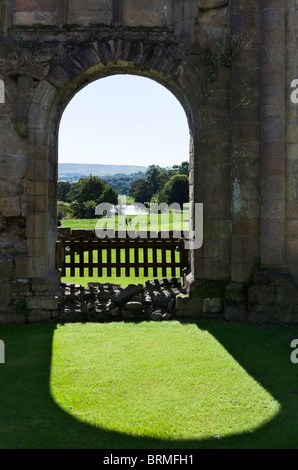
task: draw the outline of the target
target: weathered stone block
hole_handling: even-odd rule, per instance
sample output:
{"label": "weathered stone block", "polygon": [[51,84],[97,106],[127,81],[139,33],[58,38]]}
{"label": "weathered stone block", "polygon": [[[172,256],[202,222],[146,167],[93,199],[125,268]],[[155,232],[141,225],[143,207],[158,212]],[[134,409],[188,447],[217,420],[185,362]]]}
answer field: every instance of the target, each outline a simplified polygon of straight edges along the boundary
{"label": "weathered stone block", "polygon": [[248,300],[249,304],[265,305],[269,305],[274,303],[275,297],[275,288],[272,286],[252,286],[248,291]]}
{"label": "weathered stone block", "polygon": [[52,297],[32,296],[34,297],[29,297],[26,302],[28,310],[57,310],[58,304],[58,298],[56,297]]}
{"label": "weathered stone block", "polygon": [[9,306],[11,299],[11,284],[2,280],[1,284],[0,297],[0,303],[1,307],[5,307]]}
{"label": "weathered stone block", "polygon": [[248,320],[253,322],[280,323],[297,323],[298,319],[298,307],[296,306],[264,305],[258,305],[249,310]]}
{"label": "weathered stone block", "polygon": [[222,299],[214,298],[205,298],[203,302],[203,311],[204,313],[217,314],[222,313],[223,306],[223,302]]}
{"label": "weathered stone block", "polygon": [[13,277],[14,273],[14,263],[12,259],[1,259],[1,256],[0,259],[0,279],[8,279]]}
{"label": "weathered stone block", "polygon": [[123,11],[123,21],[124,25],[131,26],[165,26],[167,21],[165,5],[163,0],[152,0],[149,5],[147,1],[141,0],[135,3],[135,0],[126,0],[125,5]]}
{"label": "weathered stone block", "polygon": [[25,324],[26,322],[26,318],[24,315],[18,314],[15,307],[0,307],[0,325],[8,325],[21,324]]}
{"label": "weathered stone block", "polygon": [[1,214],[5,217],[18,217],[21,213],[21,201],[19,197],[15,197],[11,198],[4,198],[0,200],[0,208]]}
{"label": "weathered stone block", "polygon": [[79,0],[73,0],[69,2],[68,17],[68,24],[78,24],[82,25],[95,24],[100,24],[98,23],[109,25],[111,24],[112,16],[112,9],[111,0],[103,0],[99,2],[98,0],[84,0],[84,5],[82,8],[82,2]]}
{"label": "weathered stone block", "polygon": [[4,216],[0,215],[0,232],[6,228],[7,224],[6,218]]}
{"label": "weathered stone block", "polygon": [[52,316],[52,312],[48,310],[42,310],[38,309],[36,310],[32,310],[28,313],[27,317],[27,321],[29,324],[42,322],[51,320]]}
{"label": "weathered stone block", "polygon": [[53,25],[57,24],[57,14],[54,12],[45,12],[47,11],[42,12],[37,10],[38,11],[20,12],[16,12],[14,16],[14,21],[16,25],[22,25],[26,26],[37,25],[42,25],[46,26]]}
{"label": "weathered stone block", "polygon": [[242,321],[246,319],[247,317],[247,312],[246,308],[244,304],[239,304],[241,305],[228,305],[224,310],[224,316],[225,320],[230,321]]}
{"label": "weathered stone block", "polygon": [[1,170],[0,177],[2,179],[18,180],[22,180],[25,176],[26,172],[26,158],[18,156],[11,155],[8,155],[0,157],[0,166]]}
{"label": "weathered stone block", "polygon": [[207,280],[196,280],[191,284],[190,291],[190,296],[196,298],[194,297],[201,298],[224,298],[224,292],[225,286],[223,281]]}
{"label": "weathered stone block", "polygon": [[275,300],[276,304],[284,306],[285,305],[297,305],[298,307],[298,287],[293,287],[279,286],[277,287],[276,288],[276,295]]}
{"label": "weathered stone block", "polygon": [[204,10],[205,9],[219,8],[222,7],[226,6],[228,4],[228,0],[201,0],[200,3],[200,9]]}
{"label": "weathered stone block", "polygon": [[234,304],[232,303],[238,304],[245,303],[247,300],[247,288],[245,285],[236,283],[231,283],[225,287],[225,299],[228,304]]}
{"label": "weathered stone block", "polygon": [[46,292],[50,293],[52,290],[54,286],[54,282],[55,280],[51,277],[45,277],[47,278],[43,278],[33,279],[32,284],[32,291],[35,292],[42,293]]}
{"label": "weathered stone block", "polygon": [[191,318],[195,319],[201,317],[203,313],[203,303],[202,299],[192,298],[191,298],[187,295],[186,295],[181,294],[176,297],[176,316],[182,318]]}
{"label": "weathered stone block", "polygon": [[19,279],[17,280],[12,282],[12,292],[17,296],[23,295],[27,295],[30,291],[30,283],[28,279]]}
{"label": "weathered stone block", "polygon": [[22,195],[24,191],[23,186],[20,182],[5,181],[1,180],[0,183],[0,198],[14,198],[14,197]]}

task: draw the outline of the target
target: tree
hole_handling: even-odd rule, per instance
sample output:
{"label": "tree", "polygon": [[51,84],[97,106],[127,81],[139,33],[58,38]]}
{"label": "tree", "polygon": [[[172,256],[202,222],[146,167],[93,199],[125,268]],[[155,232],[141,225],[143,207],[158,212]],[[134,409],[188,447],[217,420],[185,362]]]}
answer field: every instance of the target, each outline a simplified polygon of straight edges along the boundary
{"label": "tree", "polygon": [[95,211],[97,204],[95,201],[78,202],[76,201],[70,204],[70,208],[72,216],[75,219],[93,219],[95,216]]}
{"label": "tree", "polygon": [[141,179],[134,182],[131,187],[129,195],[134,198],[135,202],[143,203],[148,202],[150,202],[153,195],[154,194],[153,187],[152,183],[150,181]]}
{"label": "tree", "polygon": [[101,200],[102,195],[106,187],[107,183],[100,178],[91,175],[87,178],[83,178],[79,180],[79,187],[77,197],[77,202],[82,203],[90,201],[95,201],[97,205]]}
{"label": "tree", "polygon": [[187,161],[183,162],[182,161],[181,165],[175,165],[171,168],[176,172],[174,173],[179,174],[189,176],[189,162]]}
{"label": "tree", "polygon": [[171,176],[168,171],[162,170],[157,177],[157,191],[160,192],[163,190],[165,185],[169,180]]}
{"label": "tree", "polygon": [[109,186],[107,187],[106,187],[103,193],[101,198],[101,202],[106,203],[112,204],[113,205],[117,205],[118,203],[118,194],[116,190],[110,186]]}
{"label": "tree", "polygon": [[160,201],[163,202],[167,202],[167,204],[178,203],[181,207],[185,203],[189,202],[189,178],[185,175],[175,174],[177,175],[172,176],[170,180],[166,184],[163,191],[162,190]]}
{"label": "tree", "polygon": [[62,201],[58,201],[57,206],[57,216],[59,220],[60,220],[64,219],[70,215],[70,209],[69,204]]}
{"label": "tree", "polygon": [[57,183],[57,197],[58,201],[67,202],[67,197],[69,192],[71,188],[71,184],[69,182],[61,181]]}
{"label": "tree", "polygon": [[74,182],[76,183],[71,183],[70,191],[68,192],[67,197],[67,202],[71,203],[77,200],[80,186],[80,183],[78,182]]}
{"label": "tree", "polygon": [[146,180],[151,183],[153,189],[153,193],[152,195],[156,193],[158,189],[158,177],[162,170],[163,170],[160,166],[156,165],[150,165],[147,170],[146,175]]}

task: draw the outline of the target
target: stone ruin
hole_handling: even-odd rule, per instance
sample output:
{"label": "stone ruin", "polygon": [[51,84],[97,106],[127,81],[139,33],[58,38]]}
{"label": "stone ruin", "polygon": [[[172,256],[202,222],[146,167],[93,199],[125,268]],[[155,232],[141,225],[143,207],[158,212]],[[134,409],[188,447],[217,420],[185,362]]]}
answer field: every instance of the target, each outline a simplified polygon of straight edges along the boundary
{"label": "stone ruin", "polygon": [[139,284],[130,284],[124,288],[119,285],[108,283],[102,283],[92,282],[88,283],[88,289],[79,285],[68,283],[62,283],[57,315],[53,320],[59,322],[99,322],[122,321],[159,321],[170,320],[176,318],[176,298],[187,293],[182,285],[180,279],[170,278],[172,279],[155,279],[147,281],[145,285]]}
{"label": "stone ruin", "polygon": [[2,0],[0,4],[0,224],[0,324],[23,322],[22,310],[28,311],[28,321],[45,321],[57,315],[60,291],[60,275],[55,261],[57,216],[56,212],[59,121],[72,96],[92,81],[115,74],[133,74],[153,79],[170,90],[183,106],[189,123],[190,139],[190,178],[191,230],[195,229],[195,203],[204,203],[204,242],[202,248],[190,250],[191,270],[185,277],[186,294],[178,302],[178,309],[197,319],[209,311],[218,312],[226,318],[285,323],[298,321],[298,146],[297,103],[292,94],[297,79],[298,47],[298,9],[296,0],[120,0]]}

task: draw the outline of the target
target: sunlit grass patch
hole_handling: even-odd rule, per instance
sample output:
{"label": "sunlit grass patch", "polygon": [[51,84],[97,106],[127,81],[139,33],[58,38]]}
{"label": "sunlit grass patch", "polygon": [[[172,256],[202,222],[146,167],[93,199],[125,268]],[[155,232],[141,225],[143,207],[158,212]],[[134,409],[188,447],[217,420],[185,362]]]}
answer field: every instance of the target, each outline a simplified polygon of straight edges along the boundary
{"label": "sunlit grass patch", "polygon": [[201,330],[195,325],[183,325],[177,322],[165,323],[144,323],[137,324],[81,324],[61,326],[55,331],[53,342],[53,352],[50,387],[53,398],[62,409],[79,420],[104,429],[122,432],[134,436],[143,436],[167,439],[201,439],[210,438],[219,439],[228,435],[252,431],[273,418],[279,411],[279,404],[256,380],[252,378],[208,331]]}

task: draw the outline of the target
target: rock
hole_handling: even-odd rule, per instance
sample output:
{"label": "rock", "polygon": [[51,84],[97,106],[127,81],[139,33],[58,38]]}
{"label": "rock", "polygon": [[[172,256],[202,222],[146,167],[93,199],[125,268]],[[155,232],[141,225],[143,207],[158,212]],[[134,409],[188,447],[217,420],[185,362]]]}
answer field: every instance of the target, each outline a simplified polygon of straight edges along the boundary
{"label": "rock", "polygon": [[106,305],[109,310],[110,311],[116,307],[115,302],[109,301]]}
{"label": "rock", "polygon": [[162,316],[162,320],[168,321],[169,320],[172,318],[172,314],[168,312],[164,313]]}
{"label": "rock", "polygon": [[119,307],[117,307],[113,308],[110,312],[112,317],[116,317],[120,316],[121,311]]}
{"label": "rock", "polygon": [[90,292],[86,291],[88,292],[83,292],[81,295],[83,299],[83,300],[88,301],[86,300],[92,301],[92,300],[94,301],[95,300],[95,296],[94,292]]}
{"label": "rock", "polygon": [[161,310],[157,310],[159,311],[155,311],[150,315],[150,319],[154,321],[161,321],[163,317],[163,314]]}
{"label": "rock", "polygon": [[125,288],[118,293],[113,295],[111,297],[113,301],[119,304],[123,304],[127,303],[130,299],[138,294],[143,290],[144,286],[140,284],[131,284]]}
{"label": "rock", "polygon": [[141,302],[131,301],[127,303],[126,302],[125,309],[138,312],[142,310],[143,306]]}
{"label": "rock", "polygon": [[99,292],[97,296],[98,300],[109,300],[111,297],[111,293],[107,290],[103,290]]}
{"label": "rock", "polygon": [[110,312],[104,311],[100,311],[96,310],[96,311],[89,312],[86,316],[87,321],[96,322],[104,322],[109,320],[110,318]]}
{"label": "rock", "polygon": [[130,320],[134,318],[134,315],[132,311],[127,310],[123,310],[122,312],[122,316],[124,320]]}
{"label": "rock", "polygon": [[158,295],[154,294],[152,297],[152,304],[156,307],[166,307],[168,303],[169,299],[168,297],[163,295],[164,294],[160,294]]}
{"label": "rock", "polygon": [[89,282],[88,285],[89,289],[95,288],[93,289],[97,289],[101,290],[99,289],[103,288],[103,285],[100,283],[93,282]]}
{"label": "rock", "polygon": [[92,313],[96,311],[96,309],[95,304],[91,303],[91,304],[82,305],[82,313],[87,314],[92,312]]}
{"label": "rock", "polygon": [[167,304],[167,309],[169,313],[170,311],[170,313],[174,311],[176,303],[175,299],[173,297]]}
{"label": "rock", "polygon": [[79,299],[79,295],[74,293],[68,292],[66,292],[65,295],[65,301],[68,302],[78,301]]}
{"label": "rock", "polygon": [[83,319],[84,316],[80,311],[68,309],[64,309],[66,310],[61,314],[58,317],[59,322],[70,323],[81,322],[84,318]]}

